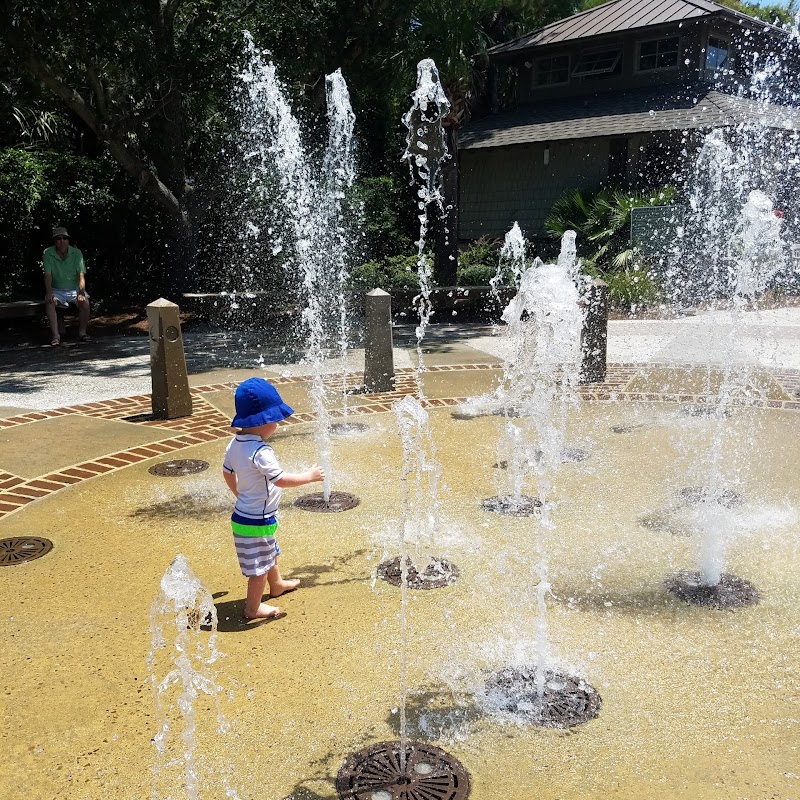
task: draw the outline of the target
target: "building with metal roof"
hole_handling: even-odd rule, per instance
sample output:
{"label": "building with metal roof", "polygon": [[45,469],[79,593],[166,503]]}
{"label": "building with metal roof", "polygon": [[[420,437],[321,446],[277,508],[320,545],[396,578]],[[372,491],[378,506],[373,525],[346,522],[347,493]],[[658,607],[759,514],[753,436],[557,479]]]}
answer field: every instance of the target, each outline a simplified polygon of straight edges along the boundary
{"label": "building with metal roof", "polygon": [[516,220],[530,238],[543,234],[543,223],[553,204],[566,189],[596,190],[605,184],[647,189],[673,180],[704,132],[716,128],[734,128],[748,123],[764,125],[780,135],[792,135],[800,129],[800,111],[764,84],[760,96],[749,90],[753,68],[769,57],[785,58],[789,36],[780,29],[707,0],[613,0],[490,49],[491,64],[516,71],[517,107],[471,121],[459,134],[459,233],[461,240],[503,235]]}

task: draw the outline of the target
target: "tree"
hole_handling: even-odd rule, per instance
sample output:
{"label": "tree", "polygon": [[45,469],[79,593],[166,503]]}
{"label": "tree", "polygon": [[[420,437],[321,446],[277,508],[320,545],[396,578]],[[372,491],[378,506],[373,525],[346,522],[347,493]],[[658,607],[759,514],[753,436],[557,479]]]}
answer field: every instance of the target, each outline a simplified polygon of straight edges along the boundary
{"label": "tree", "polygon": [[[79,0],[0,0],[4,24],[0,33],[8,74],[23,73],[40,84],[57,103],[44,111],[63,109],[85,132],[100,143],[161,210],[171,233],[170,244],[180,289],[189,286],[198,247],[197,232],[215,198],[220,151],[232,114],[230,99],[245,26],[252,30],[258,46],[280,54],[282,75],[312,112],[321,111],[325,74],[341,66],[352,86],[355,104],[362,114],[373,106],[372,120],[385,119],[397,96],[385,87],[397,84],[398,36],[409,28],[414,0],[317,0],[309,4],[260,3],[255,0],[130,0],[125,3]],[[393,125],[385,122],[367,150],[377,163],[400,117],[396,113]],[[39,97],[22,104],[22,121],[31,129],[49,118],[38,109]],[[16,95],[9,90],[6,103],[12,107]]]}
{"label": "tree", "polygon": [[170,244],[179,286],[184,289],[189,283],[194,252],[192,240],[193,223],[202,215],[203,183],[193,180],[203,169],[210,122],[214,115],[222,69],[231,58],[233,37],[246,7],[235,0],[213,5],[209,0],[134,0],[121,4],[90,0],[62,3],[46,0],[34,4],[26,0],[3,0],[1,7],[5,22],[1,35],[13,64],[23,69],[53,95],[89,131],[160,208],[170,229]]}

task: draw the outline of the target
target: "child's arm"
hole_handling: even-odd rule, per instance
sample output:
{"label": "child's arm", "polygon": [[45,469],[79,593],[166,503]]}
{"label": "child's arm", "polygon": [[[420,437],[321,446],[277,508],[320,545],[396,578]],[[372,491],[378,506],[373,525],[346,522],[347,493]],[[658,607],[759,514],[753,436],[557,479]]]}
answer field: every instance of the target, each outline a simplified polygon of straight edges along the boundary
{"label": "child's arm", "polygon": [[319,465],[315,465],[303,473],[285,473],[278,479],[274,481],[274,485],[280,488],[287,488],[299,486],[310,483],[324,480],[325,476],[324,470]]}
{"label": "child's arm", "polygon": [[231,473],[223,470],[223,476],[228,487],[235,497],[238,497],[237,483],[236,474],[231,472]]}

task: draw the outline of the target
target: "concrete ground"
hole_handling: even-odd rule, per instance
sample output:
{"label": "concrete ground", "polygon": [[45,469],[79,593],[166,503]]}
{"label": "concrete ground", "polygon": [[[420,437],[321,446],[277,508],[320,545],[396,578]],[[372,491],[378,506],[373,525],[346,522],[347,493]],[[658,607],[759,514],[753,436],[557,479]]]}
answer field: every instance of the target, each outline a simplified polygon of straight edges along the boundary
{"label": "concrete ground", "polygon": [[[0,783],[2,800],[187,798],[183,724],[176,706],[166,710],[174,726],[162,759],[152,741],[161,725],[152,685],[180,663],[154,647],[151,608],[169,561],[182,552],[213,596],[219,618],[218,659],[195,661],[196,761],[203,797],[278,800],[333,800],[335,775],[346,754],[399,734],[400,675],[406,675],[409,734],[441,745],[460,760],[472,775],[472,800],[606,800],[725,800],[799,797],[797,760],[800,678],[796,665],[800,588],[800,449],[796,435],[800,406],[800,311],[767,312],[737,342],[730,342],[729,318],[708,314],[666,322],[612,322],[609,327],[609,371],[605,383],[583,387],[584,407],[569,418],[570,443],[591,455],[586,462],[565,466],[557,483],[551,558],[550,636],[557,661],[594,684],[604,699],[600,718],[568,733],[505,725],[480,712],[475,697],[483,675],[531,652],[536,605],[531,566],[539,559],[534,522],[488,514],[476,504],[502,481],[496,446],[504,421],[496,416],[467,421],[449,413],[461,398],[490,391],[500,379],[501,339],[487,326],[433,326],[426,337],[424,385],[441,467],[442,554],[458,563],[462,578],[446,590],[414,593],[402,618],[399,592],[373,579],[377,563],[395,553],[405,514],[403,456],[391,402],[415,391],[413,329],[396,329],[397,389],[382,395],[349,395],[350,413],[370,427],[359,437],[336,439],[334,488],[359,495],[360,506],[340,515],[310,514],[290,505],[306,488],[288,491],[284,509],[283,572],[302,578],[304,589],[278,600],[288,616],[265,624],[247,624],[241,619],[243,587],[225,530],[231,502],[219,474],[237,382],[256,373],[271,377],[297,413],[273,440],[286,469],[298,469],[316,457],[308,384],[297,348],[266,348],[254,334],[188,331],[185,337],[193,416],[164,422],[150,417],[148,339],[99,339],[84,348],[17,348],[0,352],[0,559],[5,539],[38,536],[54,542],[52,551],[31,562],[0,567],[0,606],[3,620]],[[720,381],[720,368],[748,354],[760,365],[748,387],[752,408],[735,410],[720,460],[745,502],[730,514],[729,569],[757,584],[763,600],[754,608],[722,613],[685,605],[664,591],[664,577],[698,560],[697,510],[684,492],[706,480],[698,454],[710,452],[715,422],[701,413]],[[209,470],[181,478],[154,477],[151,466],[176,459],[204,460]],[[363,356],[356,351],[330,376],[333,387],[343,366],[357,384]],[[166,640],[186,635],[179,615]],[[192,656],[209,655],[202,637]]]}
{"label": "concrete ground", "polygon": [[[732,327],[729,312],[707,312],[672,320],[609,321],[608,362],[637,364],[658,363],[694,364],[725,363],[738,357],[753,359],[767,368],[800,369],[800,307],[746,313],[737,328]],[[150,393],[149,341],[143,337],[101,337],[90,344],[55,349],[45,346],[0,347],[0,416],[22,409],[46,410],[81,403]],[[184,336],[188,371],[192,384],[237,381],[256,372],[278,375],[301,374],[309,370],[302,362],[302,350],[297,342],[276,346],[264,344],[264,334],[199,330],[188,330]],[[490,325],[434,325],[429,328],[424,345],[429,363],[497,363],[502,356],[501,330]],[[410,367],[414,360],[415,342],[413,326],[395,327],[395,368]],[[347,371],[363,372],[363,351],[354,348],[347,361]],[[331,358],[330,369],[335,373],[342,369],[341,361]],[[738,331],[736,342],[729,339],[733,330]]]}

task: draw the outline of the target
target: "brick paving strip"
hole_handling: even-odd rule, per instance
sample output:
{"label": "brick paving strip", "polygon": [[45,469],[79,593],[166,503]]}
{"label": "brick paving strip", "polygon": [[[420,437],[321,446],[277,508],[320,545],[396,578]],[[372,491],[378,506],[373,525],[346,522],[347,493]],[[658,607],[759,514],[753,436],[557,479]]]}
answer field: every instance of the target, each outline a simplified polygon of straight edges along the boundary
{"label": "brick paving strip", "polygon": [[[46,411],[36,411],[0,420],[0,428],[16,427],[55,417],[73,415],[120,421],[175,431],[176,435],[171,438],[113,453],[32,479],[27,479],[0,470],[0,519],[41,498],[49,496],[71,485],[147,460],[159,457],[199,444],[231,437],[230,419],[202,397],[206,394],[235,389],[239,382],[229,382],[192,387],[193,411],[192,416],[171,420],[153,420],[150,394],[88,403]],[[605,382],[579,386],[581,399],[596,401],[655,401],[698,404],[713,403],[714,398],[704,395],[627,392],[623,388],[642,369],[642,365],[630,364],[609,364]],[[346,376],[350,400],[347,413],[356,416],[390,411],[394,401],[408,395],[418,396],[415,368],[397,369],[394,391],[367,395],[357,394],[362,376],[355,373]],[[788,394],[798,399],[789,401],[771,400],[748,401],[748,406],[800,411],[800,370],[776,370],[771,373]],[[500,369],[494,364],[426,366],[427,373]],[[468,398],[427,398],[422,405],[432,408],[454,406]],[[309,382],[309,376],[271,378],[274,385]],[[301,424],[315,420],[314,413],[299,413],[288,419],[285,424]],[[341,376],[325,381],[332,388],[341,388],[342,380]],[[343,416],[341,411],[333,409],[330,416],[337,418]]]}

